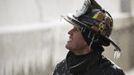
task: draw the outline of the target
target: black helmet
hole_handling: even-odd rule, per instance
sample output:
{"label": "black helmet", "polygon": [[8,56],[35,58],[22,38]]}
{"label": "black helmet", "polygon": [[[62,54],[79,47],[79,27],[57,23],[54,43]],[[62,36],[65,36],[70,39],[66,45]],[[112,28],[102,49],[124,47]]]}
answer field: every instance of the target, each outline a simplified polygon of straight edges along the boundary
{"label": "black helmet", "polygon": [[71,14],[67,16],[64,17],[65,20],[74,25],[78,27],[81,31],[83,36],[87,43],[87,44],[91,45],[95,43],[98,43],[100,45],[107,46],[111,43],[114,47],[115,46],[116,49],[115,50],[119,52],[122,50],[109,38],[109,37],[112,31],[113,25],[113,20],[111,16],[107,11],[103,10],[101,6],[94,0],[85,0],[84,4],[82,8],[83,9],[77,10],[75,14]]}

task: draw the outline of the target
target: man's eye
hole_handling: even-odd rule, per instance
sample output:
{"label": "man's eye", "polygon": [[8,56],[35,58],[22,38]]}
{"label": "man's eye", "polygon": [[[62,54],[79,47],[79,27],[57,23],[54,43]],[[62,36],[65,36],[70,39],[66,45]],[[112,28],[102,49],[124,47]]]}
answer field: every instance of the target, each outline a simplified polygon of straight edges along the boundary
{"label": "man's eye", "polygon": [[75,28],[74,31],[79,31],[79,28]]}

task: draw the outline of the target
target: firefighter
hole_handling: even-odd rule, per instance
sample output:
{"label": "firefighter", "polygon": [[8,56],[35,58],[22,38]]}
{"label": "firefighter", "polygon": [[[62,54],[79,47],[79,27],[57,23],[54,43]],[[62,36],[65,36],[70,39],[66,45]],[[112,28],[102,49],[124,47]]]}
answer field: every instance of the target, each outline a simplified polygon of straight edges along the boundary
{"label": "firefighter", "polygon": [[114,63],[110,60],[108,59],[104,56],[102,54],[104,50],[103,46],[108,47],[106,46],[110,46],[111,43],[116,49],[115,50],[116,55],[114,55],[118,58],[120,54],[121,49],[110,39],[110,35],[112,31],[113,25],[113,20],[110,14],[105,10],[94,0],[85,0],[85,1],[82,8],[83,9],[77,10],[75,14],[67,15],[69,16],[64,16],[64,19],[71,24],[72,24],[73,28],[68,31],[69,37],[69,41],[67,41],[66,47],[69,51],[65,59],[58,64],[57,65],[53,74],[54,75],[125,75],[125,74],[121,68],[120,68]]}

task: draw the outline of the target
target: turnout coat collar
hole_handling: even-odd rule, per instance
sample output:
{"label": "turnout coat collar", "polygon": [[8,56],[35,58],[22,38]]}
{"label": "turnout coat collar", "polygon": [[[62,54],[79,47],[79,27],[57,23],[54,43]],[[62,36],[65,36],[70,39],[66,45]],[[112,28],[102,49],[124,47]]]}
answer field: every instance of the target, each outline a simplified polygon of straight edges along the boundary
{"label": "turnout coat collar", "polygon": [[[71,51],[69,52],[68,53],[65,61],[67,64],[66,63],[67,67],[70,71],[70,73],[76,74],[79,73],[77,74],[90,70],[88,69],[92,69],[93,66],[99,63],[99,59],[101,58],[101,54],[98,52],[92,52],[86,55],[86,58],[83,60],[74,65],[70,66],[69,65],[68,67],[68,63],[72,63],[71,62],[71,61],[69,59],[73,53]],[[67,61],[70,61],[70,62],[69,62]]]}

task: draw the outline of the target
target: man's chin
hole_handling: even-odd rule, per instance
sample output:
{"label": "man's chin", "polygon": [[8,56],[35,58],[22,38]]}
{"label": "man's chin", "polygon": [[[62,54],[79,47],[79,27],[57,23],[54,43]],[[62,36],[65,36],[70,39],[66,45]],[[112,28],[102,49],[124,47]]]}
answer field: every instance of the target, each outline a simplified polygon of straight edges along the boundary
{"label": "man's chin", "polygon": [[70,50],[71,48],[69,44],[67,44],[65,45],[66,49]]}
{"label": "man's chin", "polygon": [[66,49],[68,49],[68,44],[65,45]]}

